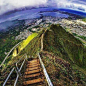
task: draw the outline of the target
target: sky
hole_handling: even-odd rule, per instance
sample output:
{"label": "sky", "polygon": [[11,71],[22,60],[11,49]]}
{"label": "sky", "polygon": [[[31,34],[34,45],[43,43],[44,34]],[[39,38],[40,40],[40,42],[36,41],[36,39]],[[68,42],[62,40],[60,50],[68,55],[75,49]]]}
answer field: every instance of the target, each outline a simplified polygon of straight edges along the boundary
{"label": "sky", "polygon": [[86,0],[55,0],[56,4],[57,2],[57,7],[62,8],[70,9],[84,12],[86,13]]}
{"label": "sky", "polygon": [[51,7],[54,3],[58,8],[67,8],[75,10],[80,10],[78,11],[86,12],[86,0],[0,0],[0,15],[8,11],[20,8],[23,7],[21,8],[25,7],[29,6],[27,7],[32,6],[36,6],[34,7],[41,5],[51,5]]}
{"label": "sky", "polygon": [[2,14],[6,12],[7,11],[14,10],[12,9],[17,9],[22,7],[23,9],[23,7],[32,6],[38,6],[42,4],[46,4],[47,2],[47,0],[0,0],[0,14]]}

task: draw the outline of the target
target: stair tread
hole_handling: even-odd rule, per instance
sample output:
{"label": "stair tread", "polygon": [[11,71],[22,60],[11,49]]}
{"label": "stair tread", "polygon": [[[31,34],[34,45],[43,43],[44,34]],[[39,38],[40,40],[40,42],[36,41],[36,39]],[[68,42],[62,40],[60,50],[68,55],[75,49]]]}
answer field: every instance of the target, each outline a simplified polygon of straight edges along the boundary
{"label": "stair tread", "polygon": [[32,66],[33,67],[41,65],[39,64],[33,64],[35,65],[31,64],[33,65],[27,65],[27,67],[31,67]]}
{"label": "stair tread", "polygon": [[31,62],[27,62],[30,63],[35,63],[40,61],[33,61]]}
{"label": "stair tread", "polygon": [[26,65],[31,65],[34,64],[32,65],[39,64],[41,63],[37,62],[33,62],[35,63],[29,63]]}
{"label": "stair tread", "polygon": [[36,73],[36,74],[29,75],[25,75],[24,78],[28,78],[35,77],[40,75],[40,73]]}
{"label": "stair tread", "polygon": [[37,68],[37,69],[26,70],[25,72],[27,72],[39,70],[41,71],[41,68]]}
{"label": "stair tread", "polygon": [[25,82],[24,80],[23,85],[27,85],[25,86],[29,85],[33,84],[31,85],[37,84],[44,81],[43,80],[41,77],[42,77],[42,75],[41,71],[42,73],[41,66],[39,59],[34,59],[27,62],[27,64],[26,69],[24,73],[24,78]]}
{"label": "stair tread", "polygon": [[30,64],[28,65],[27,66],[27,67],[32,66],[37,66],[41,64]]}
{"label": "stair tread", "polygon": [[38,67],[34,67],[32,68],[27,68],[26,71],[35,70],[40,69],[42,69]]}
{"label": "stair tread", "polygon": [[38,62],[34,62],[36,63],[28,63],[27,65],[37,64],[41,64]]}
{"label": "stair tread", "polygon": [[23,84],[26,85],[38,83],[43,81],[43,79],[39,78],[37,79],[26,81],[24,81]]}
{"label": "stair tread", "polygon": [[25,74],[29,74],[36,73],[42,71],[39,69],[37,70],[29,71],[27,72],[26,70]]}
{"label": "stair tread", "polygon": [[30,60],[27,62],[35,61],[39,61],[39,59],[32,59],[34,60]]}
{"label": "stair tread", "polygon": [[39,62],[39,60],[31,60],[33,61],[28,61],[29,63],[34,62]]}

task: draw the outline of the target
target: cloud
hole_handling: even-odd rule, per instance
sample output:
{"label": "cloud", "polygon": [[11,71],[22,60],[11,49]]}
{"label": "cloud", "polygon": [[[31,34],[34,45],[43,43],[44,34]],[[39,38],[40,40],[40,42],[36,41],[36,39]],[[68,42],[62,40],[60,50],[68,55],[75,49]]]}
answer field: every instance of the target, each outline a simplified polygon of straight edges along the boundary
{"label": "cloud", "polygon": [[55,0],[56,4],[57,2],[57,7],[59,8],[63,8],[75,10],[79,11],[86,12],[86,1],[82,0]]}
{"label": "cloud", "polygon": [[8,11],[18,8],[30,6],[38,6],[42,4],[46,4],[47,2],[47,0],[0,0],[0,14],[2,14]]}
{"label": "cloud", "polygon": [[23,7],[32,6],[37,6],[41,5],[41,4],[50,6],[54,6],[54,4],[57,5],[58,8],[66,8],[75,10],[79,10],[85,12],[86,12],[86,3],[85,5],[86,1],[84,0],[0,0],[0,15],[8,11],[20,8],[22,7],[23,9]]}

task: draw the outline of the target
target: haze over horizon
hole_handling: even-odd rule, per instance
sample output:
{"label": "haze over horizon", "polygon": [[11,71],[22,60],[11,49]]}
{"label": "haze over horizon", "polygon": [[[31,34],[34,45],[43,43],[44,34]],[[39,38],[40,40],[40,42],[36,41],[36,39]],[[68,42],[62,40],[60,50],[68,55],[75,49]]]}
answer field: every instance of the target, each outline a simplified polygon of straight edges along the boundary
{"label": "haze over horizon", "polygon": [[84,12],[86,13],[86,1],[82,0],[35,0],[37,1],[33,0],[29,1],[30,0],[21,0],[23,1],[19,0],[0,0],[0,15],[1,15],[6,12],[17,9],[27,7],[32,6],[36,7],[37,5],[37,7],[41,5],[45,5],[46,7],[46,5],[50,6],[54,6],[54,3],[58,8],[62,8],[75,10],[79,11]]}

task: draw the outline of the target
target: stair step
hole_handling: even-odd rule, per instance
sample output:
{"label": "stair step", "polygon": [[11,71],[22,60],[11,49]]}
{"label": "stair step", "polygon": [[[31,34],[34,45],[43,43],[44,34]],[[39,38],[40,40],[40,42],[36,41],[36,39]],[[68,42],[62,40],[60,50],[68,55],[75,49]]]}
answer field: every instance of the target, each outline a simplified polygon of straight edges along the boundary
{"label": "stair step", "polygon": [[31,65],[33,66],[27,66],[27,68],[29,68],[40,67],[40,65],[33,65],[35,66]]}
{"label": "stair step", "polygon": [[30,64],[38,64],[40,62],[28,62],[27,65]]}
{"label": "stair step", "polygon": [[36,84],[37,83],[43,82],[44,81],[40,78],[36,79],[23,82],[24,85]]}
{"label": "stair step", "polygon": [[34,59],[27,62],[37,61],[40,59]]}
{"label": "stair step", "polygon": [[39,62],[34,62],[36,63],[29,63],[26,65],[30,65],[41,64]]}
{"label": "stair step", "polygon": [[40,73],[36,73],[38,74],[26,75],[25,74],[24,78],[30,78],[35,77],[40,75]]}
{"label": "stair step", "polygon": [[35,62],[33,63],[29,63],[26,65],[37,64],[41,64],[39,62]]}
{"label": "stair step", "polygon": [[38,67],[41,65],[39,64],[35,65],[26,66],[29,68]]}
{"label": "stair step", "polygon": [[30,63],[35,63],[40,61],[33,61],[31,62],[27,62]]}
{"label": "stair step", "polygon": [[27,68],[26,71],[37,70],[38,69],[42,69],[38,67],[34,67],[32,68]]}
{"label": "stair step", "polygon": [[[38,84],[41,84],[43,82],[44,78],[43,77],[43,73],[41,67],[41,65],[39,59],[31,59],[31,60],[27,62],[26,69],[24,73],[24,77],[22,78],[24,78],[23,85],[26,86],[24,85],[28,86],[29,85],[34,86],[38,86]],[[43,86],[42,84],[41,86]]]}
{"label": "stair step", "polygon": [[33,66],[31,67],[35,66],[39,66],[41,64],[30,64],[32,65],[27,65],[27,67]]}
{"label": "stair step", "polygon": [[27,61],[30,62],[39,62],[39,60],[37,59],[35,60]]}
{"label": "stair step", "polygon": [[36,73],[42,71],[39,69],[37,70],[36,70],[25,72],[26,76],[28,74],[31,74]]}
{"label": "stair step", "polygon": [[28,61],[28,63],[32,63],[39,62],[38,60],[36,61]]}

